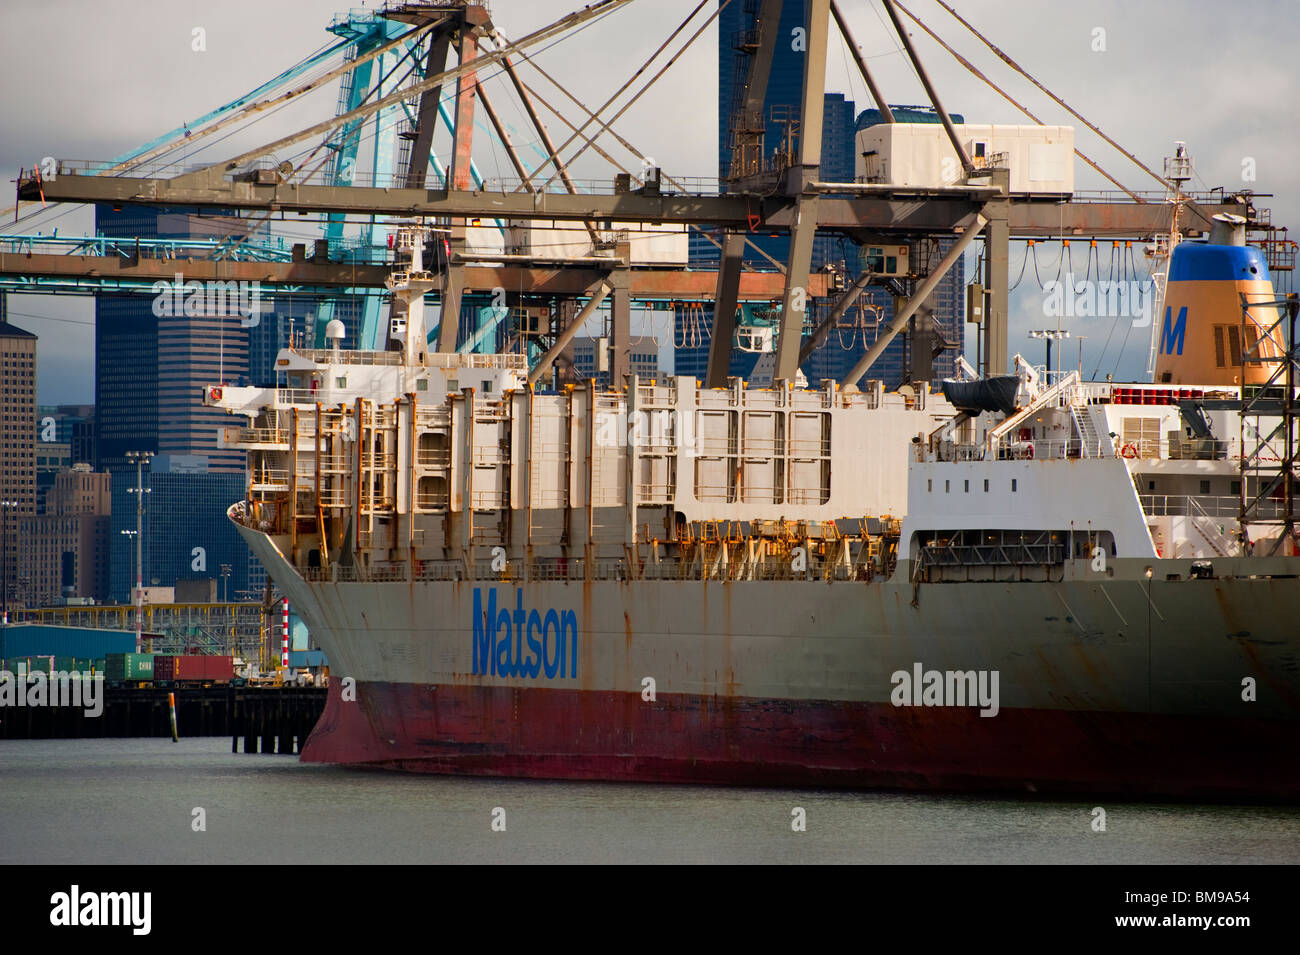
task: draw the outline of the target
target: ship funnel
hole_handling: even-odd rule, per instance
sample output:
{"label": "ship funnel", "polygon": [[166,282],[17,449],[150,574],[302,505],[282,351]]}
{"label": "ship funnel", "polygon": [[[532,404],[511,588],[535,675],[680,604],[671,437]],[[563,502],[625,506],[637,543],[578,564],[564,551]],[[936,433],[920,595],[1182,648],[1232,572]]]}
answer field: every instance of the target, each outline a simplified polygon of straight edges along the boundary
{"label": "ship funnel", "polygon": [[1247,220],[1242,216],[1226,213],[1213,216],[1213,223],[1209,237],[1209,243],[1215,245],[1246,246],[1246,226]]}
{"label": "ship funnel", "polygon": [[1261,302],[1274,300],[1275,294],[1264,251],[1244,243],[1245,220],[1235,215],[1216,216],[1210,241],[1182,241],[1173,249],[1162,313],[1155,316],[1158,346],[1154,382],[1196,386],[1259,384],[1266,382],[1284,351],[1278,328],[1270,336],[1267,331],[1277,320],[1276,307],[1251,308],[1243,322],[1242,301]]}

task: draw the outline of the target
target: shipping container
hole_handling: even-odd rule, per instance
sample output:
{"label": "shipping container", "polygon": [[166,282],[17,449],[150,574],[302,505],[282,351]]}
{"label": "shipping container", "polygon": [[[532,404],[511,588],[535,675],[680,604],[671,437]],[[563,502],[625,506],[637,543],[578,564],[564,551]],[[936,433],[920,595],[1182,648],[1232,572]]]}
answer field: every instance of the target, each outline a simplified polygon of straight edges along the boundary
{"label": "shipping container", "polygon": [[233,658],[229,656],[191,655],[160,656],[155,659],[155,680],[159,682],[229,682],[233,676]]}
{"label": "shipping container", "polygon": [[328,665],[324,652],[320,650],[291,650],[289,657],[289,669],[300,669],[319,668]]}
{"label": "shipping container", "polygon": [[53,656],[39,656],[25,655],[5,658],[3,662],[3,669],[16,675],[21,670],[28,673],[39,671],[47,673],[53,671]]}
{"label": "shipping container", "polygon": [[80,659],[100,659],[111,653],[126,653],[136,650],[135,632],[75,627],[55,626],[25,623],[0,626],[0,658],[13,658],[38,655],[72,657]]}
{"label": "shipping container", "polygon": [[154,669],[155,654],[133,653],[110,653],[105,656],[105,679],[115,682],[130,682],[151,681],[155,680]]}
{"label": "shipping container", "polygon": [[166,682],[173,679],[174,668],[176,656],[172,655],[163,655],[159,654],[154,656],[154,679],[159,682]]}

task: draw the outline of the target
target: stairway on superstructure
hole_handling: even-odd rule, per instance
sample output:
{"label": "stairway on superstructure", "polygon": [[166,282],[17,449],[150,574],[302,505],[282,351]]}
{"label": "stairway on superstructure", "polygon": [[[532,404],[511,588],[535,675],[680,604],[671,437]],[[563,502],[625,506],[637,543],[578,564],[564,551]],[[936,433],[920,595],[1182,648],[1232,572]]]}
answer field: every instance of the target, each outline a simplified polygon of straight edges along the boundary
{"label": "stairway on superstructure", "polygon": [[1087,405],[1080,406],[1071,405],[1071,413],[1081,440],[1081,457],[1100,457],[1103,453],[1102,443],[1099,435],[1094,426],[1090,409]]}

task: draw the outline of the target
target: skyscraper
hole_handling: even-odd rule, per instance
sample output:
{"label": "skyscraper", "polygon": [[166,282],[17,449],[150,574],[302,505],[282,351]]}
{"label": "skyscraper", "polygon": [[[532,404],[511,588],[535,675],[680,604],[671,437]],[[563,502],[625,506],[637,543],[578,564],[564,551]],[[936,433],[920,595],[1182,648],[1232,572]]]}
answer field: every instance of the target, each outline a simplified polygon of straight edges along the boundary
{"label": "skyscraper", "polygon": [[[132,539],[120,531],[135,531],[137,467],[125,456],[131,450],[157,453],[153,466],[167,475],[167,494],[146,494],[144,541],[146,581],[158,575],[150,558],[170,554],[173,541],[157,539],[151,528],[170,528],[173,519],[185,526],[213,528],[226,521],[225,510],[243,491],[232,494],[219,478],[224,475],[243,488],[245,453],[220,447],[220,430],[233,424],[228,415],[203,405],[203,387],[220,383],[249,384],[249,324],[225,289],[208,288],[194,299],[179,259],[173,293],[98,296],[96,303],[96,468],[111,473],[110,591],[113,599],[128,599],[136,550]],[[96,229],[102,235],[129,238],[210,239],[247,234],[247,222],[223,215],[200,215],[192,211],[131,206],[117,212],[103,205],[96,207]],[[241,551],[222,556],[210,572],[217,576],[220,562],[232,563],[246,572],[231,587],[247,586],[248,551],[236,540]],[[173,584],[179,559],[169,559],[161,579],[164,586]],[[181,508],[177,514],[164,513],[170,507]],[[186,567],[185,577],[197,576]]]}
{"label": "skyscraper", "polygon": [[37,336],[6,321],[6,296],[0,292],[0,528],[0,578],[5,606],[12,609],[24,591],[18,576],[19,520],[35,513],[36,483],[35,432]]}
{"label": "skyscraper", "polygon": [[67,597],[81,597],[104,601],[108,595],[108,542],[111,500],[109,474],[91,472],[87,464],[79,464],[57,475],[49,491],[41,515],[21,519],[20,526],[23,542],[19,564],[20,578],[29,582],[31,602],[37,606],[50,606]]}
{"label": "skyscraper", "polygon": [[[144,472],[145,512],[143,527],[143,578],[145,586],[173,587],[179,579],[219,578],[222,564],[230,564],[233,572],[226,585],[231,599],[242,599],[249,594],[259,592],[265,581],[265,571],[254,558],[226,515],[227,508],[246,494],[245,474],[185,470],[185,460],[163,455],[154,459],[153,468]],[[125,491],[114,487],[110,536],[122,557],[112,563],[110,590],[114,600],[128,598],[134,579],[135,543],[120,531],[134,531],[136,524],[136,496]],[[135,486],[135,472],[131,471],[130,486]]]}
{"label": "skyscraper", "polygon": [[206,458],[206,471],[244,474],[247,458],[243,450],[220,448],[220,431],[232,423],[223,409],[204,406],[203,387],[209,384],[248,385],[248,335],[237,315],[219,314],[206,310],[204,314],[160,316],[157,320],[158,359],[158,401],[159,413],[157,450],[159,454]]}

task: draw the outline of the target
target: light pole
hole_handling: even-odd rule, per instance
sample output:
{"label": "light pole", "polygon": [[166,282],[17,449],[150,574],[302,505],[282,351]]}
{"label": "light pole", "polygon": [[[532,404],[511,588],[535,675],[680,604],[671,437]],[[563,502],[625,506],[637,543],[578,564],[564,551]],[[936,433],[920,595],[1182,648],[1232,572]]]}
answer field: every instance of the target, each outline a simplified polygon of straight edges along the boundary
{"label": "light pole", "polygon": [[228,588],[228,579],[231,575],[232,571],[232,565],[228,564],[220,564],[222,583],[222,603],[227,602]]}
{"label": "light pole", "polygon": [[138,531],[130,529],[121,529],[120,534],[127,538],[128,548],[129,566],[128,564],[129,573],[128,580],[132,579],[135,575],[134,564],[133,560],[134,554],[133,540],[137,535]]}
{"label": "light pole", "polygon": [[149,491],[143,488],[143,467],[154,456],[152,451],[128,451],[125,456],[130,461],[134,461],[137,466],[137,478],[136,487],[129,489],[129,493],[135,493],[137,497],[137,524],[135,533],[136,543],[136,581],[135,594],[136,616],[136,653],[142,652],[143,630],[142,539],[143,495]]}
{"label": "light pole", "polygon": [[1058,329],[1038,329],[1029,331],[1028,336],[1033,339],[1046,339],[1046,374],[1048,386],[1053,384],[1052,377],[1052,342],[1071,337],[1068,330]]}
{"label": "light pole", "polygon": [[18,507],[18,501],[5,500],[0,502],[0,523],[2,527],[0,534],[3,540],[0,550],[1,554],[0,559],[3,564],[2,576],[3,582],[0,586],[2,593],[0,600],[2,604],[2,611],[0,611],[0,622],[8,624],[8,533],[7,528],[9,511]]}

